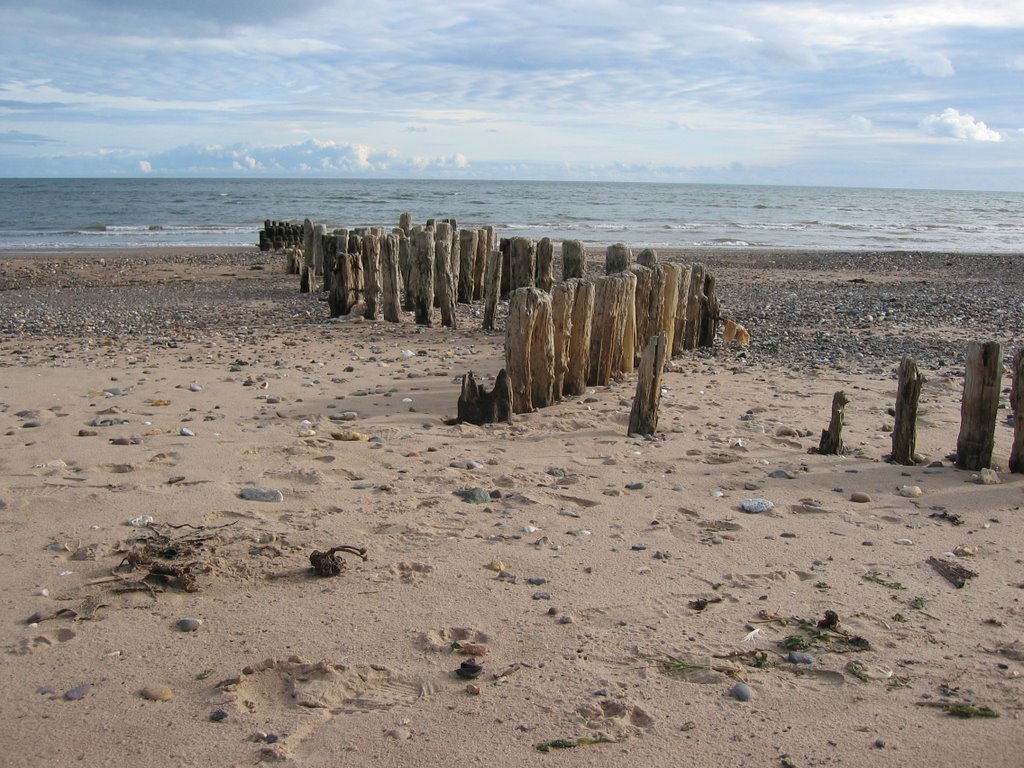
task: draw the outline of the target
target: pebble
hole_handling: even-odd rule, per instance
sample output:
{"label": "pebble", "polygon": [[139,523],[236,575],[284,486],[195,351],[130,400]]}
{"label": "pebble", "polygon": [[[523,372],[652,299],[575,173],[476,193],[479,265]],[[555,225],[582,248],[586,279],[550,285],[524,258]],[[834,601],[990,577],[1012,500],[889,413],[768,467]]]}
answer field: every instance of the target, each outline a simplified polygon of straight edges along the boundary
{"label": "pebble", "polygon": [[143,515],[130,519],[125,523],[129,526],[136,527],[143,527],[153,523],[155,520],[153,516],[149,515]]}
{"label": "pebble", "polygon": [[923,495],[923,490],[918,486],[904,485],[900,487],[898,492],[901,497],[910,498],[916,498]]}
{"label": "pebble", "polygon": [[796,479],[796,475],[792,472],[787,470],[779,469],[769,473],[768,477],[779,479]]}
{"label": "pebble", "polygon": [[264,489],[247,487],[240,490],[240,497],[248,501],[271,502],[283,502],[284,498],[283,494],[280,490],[272,489]]}
{"label": "pebble", "polygon": [[547,579],[542,577],[531,577],[526,580],[526,583],[532,586],[540,586],[547,583]]}
{"label": "pebble", "polygon": [[641,543],[631,545],[631,550],[636,551],[644,551],[649,547],[645,544]]}
{"label": "pebble", "polygon": [[989,468],[983,468],[980,472],[978,482],[984,485],[996,485],[1002,482],[997,472]]}
{"label": "pebble", "polygon": [[142,698],[152,701],[168,701],[174,697],[172,689],[168,686],[164,684],[151,684],[144,687],[141,691]]}
{"label": "pebble", "polygon": [[222,708],[218,708],[211,713],[209,718],[211,722],[220,722],[228,718],[229,714],[227,710]]}
{"label": "pebble", "polygon": [[176,624],[179,630],[183,632],[195,632],[204,624],[203,619],[187,617],[178,620]]}
{"label": "pebble", "polygon": [[636,482],[632,483],[625,484],[625,488],[628,490],[642,490],[645,486],[643,482]]}
{"label": "pebble", "polygon": [[754,698],[754,692],[752,688],[746,684],[738,681],[730,690],[729,695],[738,701],[747,702]]}
{"label": "pebble", "polygon": [[91,689],[91,684],[85,683],[69,690],[64,693],[64,699],[68,701],[77,701],[83,699],[88,694]]}
{"label": "pebble", "polygon": [[870,495],[864,492],[859,491],[851,493],[850,500],[851,502],[860,503],[869,503],[873,500]]}
{"label": "pebble", "polygon": [[739,505],[742,512],[753,514],[765,513],[774,509],[774,503],[769,500],[761,498],[752,498],[741,501]]}
{"label": "pebble", "polygon": [[553,598],[550,592],[543,591],[539,591],[532,594],[532,600],[549,600]]}
{"label": "pebble", "polygon": [[814,658],[809,654],[796,651],[790,651],[786,659],[791,663],[798,664],[811,664],[814,662]]}
{"label": "pebble", "polygon": [[491,501],[491,496],[489,492],[484,489],[477,487],[462,489],[453,491],[453,494],[461,498],[464,502],[478,504],[487,503]]}
{"label": "pebble", "polygon": [[196,436],[194,431],[185,427],[179,428],[179,435],[182,436],[192,437]]}

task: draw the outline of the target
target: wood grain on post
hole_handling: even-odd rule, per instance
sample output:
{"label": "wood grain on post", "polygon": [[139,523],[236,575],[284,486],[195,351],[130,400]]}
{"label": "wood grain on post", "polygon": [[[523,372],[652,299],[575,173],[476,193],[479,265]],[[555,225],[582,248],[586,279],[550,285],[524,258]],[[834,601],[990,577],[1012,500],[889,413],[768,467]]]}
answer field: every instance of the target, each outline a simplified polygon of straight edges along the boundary
{"label": "wood grain on post", "polygon": [[471,303],[473,299],[475,274],[474,269],[478,246],[478,230],[464,229],[459,231],[459,240],[460,269],[458,281],[457,299],[458,303]]}
{"label": "wood grain on post", "polygon": [[313,273],[314,277],[319,276],[324,272],[324,239],[327,234],[327,227],[323,224],[319,224],[315,226],[313,238]]}
{"label": "wood grain on post", "polygon": [[412,217],[410,212],[403,212],[399,218],[399,228],[403,231],[406,236],[410,235],[412,228]]}
{"label": "wood grain on post", "polygon": [[594,303],[588,381],[589,386],[606,386],[620,370],[619,366],[630,307],[633,303],[632,288],[635,284],[635,277],[626,273],[619,273],[599,278],[595,283]]}
{"label": "wood grain on post", "polygon": [[513,237],[510,244],[510,266],[511,270],[509,288],[510,292],[526,287],[534,287],[535,283],[536,261],[536,252],[535,245],[532,239],[525,237]]}
{"label": "wood grain on post", "polygon": [[360,286],[356,283],[357,273],[353,273],[352,257],[349,251],[350,236],[347,230],[339,229],[335,236],[337,242],[332,285],[328,298],[331,317],[337,317],[350,314],[352,308],[358,301]]}
{"label": "wood grain on post", "polygon": [[381,292],[381,245],[379,236],[368,235],[363,238],[362,263],[363,270],[364,292],[363,296],[365,304],[364,318],[371,320],[378,320]]}
{"label": "wood grain on post", "polygon": [[459,231],[456,227],[455,219],[454,218],[447,220],[451,228],[451,239],[449,260],[452,279],[452,297],[453,305],[457,302],[458,286],[461,272],[460,239]]}
{"label": "wood grain on post", "polygon": [[671,263],[660,264],[663,275],[663,291],[662,314],[660,328],[666,335],[667,347],[671,356],[675,347],[676,314],[678,301],[679,285],[682,268],[677,264]]}
{"label": "wood grain on post", "polygon": [[970,342],[967,349],[964,389],[961,406],[961,422],[956,451],[956,466],[960,469],[975,471],[991,467],[1002,372],[1001,345],[996,342]]}
{"label": "wood grain on post", "polygon": [[553,280],[552,274],[553,256],[553,245],[550,238],[544,237],[537,243],[536,258],[536,262],[535,285],[540,289],[550,293],[552,288]]}
{"label": "wood grain on post", "polygon": [[916,446],[916,422],[920,395],[925,378],[919,372],[916,363],[908,357],[904,357],[899,365],[897,394],[895,408],[895,423],[892,435],[892,451],[889,461],[908,466],[913,465]]}
{"label": "wood grain on post", "polygon": [[575,278],[583,278],[585,275],[585,250],[582,241],[578,240],[562,240],[562,247],[561,255],[562,263],[562,272],[563,280],[569,280]]}
{"label": "wood grain on post", "polygon": [[481,301],[484,297],[484,280],[488,255],[490,251],[489,246],[489,236],[486,229],[479,229],[477,235],[477,249],[474,261],[472,282],[473,288],[473,301]]}
{"label": "wood grain on post", "polygon": [[420,325],[431,326],[434,300],[434,271],[435,253],[434,234],[432,230],[418,230],[413,232],[412,257],[410,275],[410,286],[415,322]]}
{"label": "wood grain on post", "polygon": [[636,362],[637,332],[637,310],[635,297],[637,280],[636,275],[629,271],[622,273],[627,283],[626,290],[626,303],[625,307],[626,315],[622,338],[620,355],[616,364],[616,378],[620,375],[630,374],[635,370]]}
{"label": "wood grain on post", "polygon": [[627,434],[653,435],[657,428],[661,398],[661,382],[667,351],[667,338],[663,332],[659,332],[649,338],[641,358],[636,393],[632,406]]}
{"label": "wood grain on post", "polygon": [[486,263],[486,272],[484,290],[484,310],[482,326],[484,330],[493,331],[497,305],[501,294],[502,270],[503,256],[498,250],[491,250],[488,255]]}
{"label": "wood grain on post", "polygon": [[571,319],[571,333],[567,356],[567,370],[563,386],[563,395],[578,396],[585,393],[590,372],[591,348],[591,336],[593,328],[593,318],[595,295],[595,283],[578,278],[574,278],[566,282],[575,286]]}
{"label": "wood grain on post", "polygon": [[693,265],[680,265],[680,271],[677,304],[675,315],[675,327],[671,353],[673,357],[681,355],[685,350],[687,327],[687,310]]}
{"label": "wood grain on post", "polygon": [[843,451],[842,429],[844,424],[845,414],[845,408],[850,402],[844,391],[837,391],[833,397],[829,427],[822,431],[818,449],[818,454],[829,455],[841,455]]}
{"label": "wood grain on post", "polygon": [[632,261],[632,253],[630,248],[625,244],[620,242],[607,246],[605,259],[606,275],[610,275],[628,270]]}
{"label": "wood grain on post", "polygon": [[436,303],[440,306],[442,327],[456,328],[455,303],[455,286],[451,268],[452,230],[451,225],[447,222],[441,222],[436,225],[435,235],[435,279]]}
{"label": "wood grain on post", "polygon": [[410,290],[411,276],[412,252],[412,240],[411,235],[403,235],[400,237],[399,250],[399,267],[402,284],[402,307],[403,311],[413,311],[414,307],[413,304],[412,291]]}
{"label": "wood grain on post", "polygon": [[362,262],[363,240],[363,236],[355,230],[349,232],[348,254],[349,266],[352,276],[352,284],[354,292],[354,298],[352,306],[359,302],[363,294],[364,286],[364,279]]}
{"label": "wood grain on post", "polygon": [[690,277],[686,301],[686,316],[683,348],[688,351],[692,351],[697,348],[700,330],[701,311],[704,299],[704,286],[706,270],[703,264],[695,264],[691,266]]}
{"label": "wood grain on post", "polygon": [[310,219],[306,218],[303,223],[303,239],[302,243],[303,261],[300,270],[300,293],[309,293],[312,289],[310,282],[310,270],[313,264],[314,254],[314,247],[313,240],[315,231],[315,227]]}
{"label": "wood grain on post", "polygon": [[325,234],[322,239],[323,263],[323,284],[322,289],[328,293],[332,289],[334,268],[338,250],[338,237],[336,233]]}
{"label": "wood grain on post", "polygon": [[572,317],[574,306],[577,281],[555,283],[551,290],[552,302],[552,321],[554,332],[554,399],[561,399],[564,392],[566,377],[569,365],[569,354],[572,335]]}
{"label": "wood grain on post", "polygon": [[[635,275],[637,282],[635,294],[636,339],[641,340],[648,339],[659,330],[655,322],[660,323],[660,312],[656,319],[651,312],[652,295],[654,288],[654,270],[639,264],[635,264],[630,266],[630,272]],[[638,344],[634,354],[637,356],[644,351]],[[639,362],[635,357],[633,362]]]}
{"label": "wood grain on post", "polygon": [[717,296],[716,287],[716,278],[711,273],[705,273],[704,286],[700,299],[700,311],[698,325],[698,332],[697,347],[702,348],[713,348],[719,322],[720,308],[720,302]]}
{"label": "wood grain on post", "polygon": [[501,255],[501,269],[499,273],[501,284],[500,298],[507,299],[510,293],[511,275],[511,238],[500,238],[498,249]]}
{"label": "wood grain on post", "polygon": [[1024,347],[1016,353],[1013,364],[1013,380],[1010,397],[1010,406],[1013,417],[1014,433],[1008,468],[1011,473],[1024,473]]}
{"label": "wood grain on post", "polygon": [[397,234],[388,234],[380,238],[381,247],[380,270],[383,294],[382,310],[384,319],[389,322],[400,322],[401,318],[399,258],[401,237]]}
{"label": "wood grain on post", "polygon": [[535,288],[526,287],[513,291],[510,301],[505,347],[506,365],[512,390],[513,412],[522,413],[551,405],[554,401],[553,387],[554,381],[554,344],[550,295]]}

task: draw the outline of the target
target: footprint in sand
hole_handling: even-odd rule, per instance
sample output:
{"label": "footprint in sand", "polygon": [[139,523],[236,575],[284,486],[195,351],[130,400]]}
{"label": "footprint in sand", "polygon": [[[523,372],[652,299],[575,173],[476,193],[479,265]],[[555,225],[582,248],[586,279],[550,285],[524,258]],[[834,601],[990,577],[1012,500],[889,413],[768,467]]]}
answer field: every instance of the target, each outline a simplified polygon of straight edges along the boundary
{"label": "footprint in sand", "polygon": [[643,708],[626,700],[614,699],[603,699],[596,702],[590,702],[576,709],[575,714],[589,730],[596,732],[598,736],[616,741],[636,735],[655,726],[655,719]]}

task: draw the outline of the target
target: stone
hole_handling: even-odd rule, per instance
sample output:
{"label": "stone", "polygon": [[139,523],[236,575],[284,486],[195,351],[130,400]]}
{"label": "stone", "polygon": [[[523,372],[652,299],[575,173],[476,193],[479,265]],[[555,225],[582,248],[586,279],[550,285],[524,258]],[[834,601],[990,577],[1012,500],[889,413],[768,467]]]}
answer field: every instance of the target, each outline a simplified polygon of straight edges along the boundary
{"label": "stone", "polygon": [[811,664],[814,662],[814,658],[809,654],[796,651],[790,651],[786,659],[791,663],[798,664]]}
{"label": "stone", "polygon": [[240,490],[240,497],[248,501],[271,502],[283,502],[284,498],[283,494],[280,490],[272,489],[266,489],[247,487]]}
{"label": "stone", "polygon": [[978,483],[985,485],[996,485],[1002,482],[997,472],[989,468],[984,468],[980,470]]}
{"label": "stone", "polygon": [[64,699],[68,701],[77,701],[83,699],[88,694],[91,689],[91,684],[85,683],[69,690],[64,693]]}
{"label": "stone", "polygon": [[182,618],[177,621],[176,625],[179,630],[183,632],[196,632],[203,624],[203,619],[187,617],[186,618]]}
{"label": "stone", "polygon": [[857,503],[870,503],[872,500],[870,495],[864,492],[852,492],[850,497],[850,501]]}
{"label": "stone", "polygon": [[489,492],[484,489],[478,487],[455,490],[453,494],[461,498],[464,502],[478,504],[487,503],[491,501],[491,496]]}
{"label": "stone", "polygon": [[730,689],[729,694],[731,697],[739,701],[746,702],[752,700],[755,694],[752,688],[746,684],[741,682],[738,682]]}
{"label": "stone", "polygon": [[923,491],[919,486],[913,485],[904,485],[899,488],[898,492],[901,497],[910,498],[916,498],[923,495]]}
{"label": "stone", "polygon": [[164,684],[151,684],[144,687],[140,692],[142,697],[151,701],[168,701],[175,697],[172,690],[169,686]]}
{"label": "stone", "polygon": [[779,479],[795,479],[796,475],[792,472],[787,470],[782,469],[778,469],[769,473],[768,477]]}
{"label": "stone", "polygon": [[769,512],[775,507],[774,503],[766,499],[760,498],[752,498],[741,501],[739,505],[741,511],[751,514],[757,514]]}

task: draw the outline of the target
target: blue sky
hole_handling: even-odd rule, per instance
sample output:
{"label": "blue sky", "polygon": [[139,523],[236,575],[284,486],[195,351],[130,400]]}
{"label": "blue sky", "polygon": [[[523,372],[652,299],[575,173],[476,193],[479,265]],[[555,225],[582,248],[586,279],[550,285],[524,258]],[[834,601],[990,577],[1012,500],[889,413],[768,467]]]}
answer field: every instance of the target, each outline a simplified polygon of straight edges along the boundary
{"label": "blue sky", "polygon": [[520,2],[289,0],[0,0],[4,28],[0,62],[0,176],[341,176],[572,179],[964,188],[1024,191],[1024,1],[807,2],[740,0],[671,3],[611,0]]}

